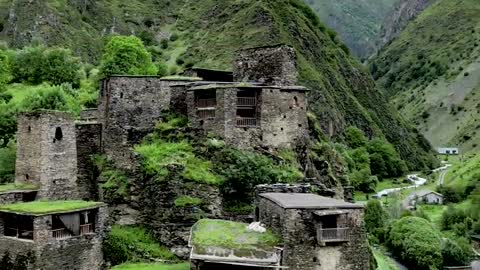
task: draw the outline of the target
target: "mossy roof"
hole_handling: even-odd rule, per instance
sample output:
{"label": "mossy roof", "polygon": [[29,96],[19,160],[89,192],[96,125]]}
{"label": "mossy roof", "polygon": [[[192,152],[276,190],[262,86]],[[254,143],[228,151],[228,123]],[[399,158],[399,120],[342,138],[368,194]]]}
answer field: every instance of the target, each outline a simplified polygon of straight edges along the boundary
{"label": "mossy roof", "polygon": [[197,77],[183,76],[165,76],[167,77],[162,77],[161,80],[172,81],[202,81],[202,78]]}
{"label": "mossy roof", "polygon": [[248,231],[247,228],[248,224],[244,223],[222,220],[204,219],[197,222],[192,229],[192,234],[191,243],[193,246],[212,247],[216,247],[228,249],[244,249],[242,250],[272,249],[281,242],[279,237],[269,230],[267,232],[263,233]]}
{"label": "mossy roof", "polygon": [[17,184],[11,183],[13,184],[8,184],[0,185],[0,194],[4,193],[19,192],[23,192],[36,191],[38,190],[38,186],[31,184]]}
{"label": "mossy roof", "polygon": [[188,89],[190,91],[195,91],[215,89],[241,88],[245,88],[266,89],[278,89],[282,91],[308,91],[308,88],[301,86],[285,86],[267,85],[263,85],[256,83],[239,82],[235,83],[226,83],[216,82],[212,82],[209,84],[200,85],[198,86],[194,86]]}
{"label": "mossy roof", "polygon": [[63,201],[57,200],[59,201],[42,201],[24,202],[4,205],[0,205],[0,212],[13,213],[23,215],[40,216],[54,214],[67,213],[97,208],[106,204],[99,202],[83,201],[77,200]]}

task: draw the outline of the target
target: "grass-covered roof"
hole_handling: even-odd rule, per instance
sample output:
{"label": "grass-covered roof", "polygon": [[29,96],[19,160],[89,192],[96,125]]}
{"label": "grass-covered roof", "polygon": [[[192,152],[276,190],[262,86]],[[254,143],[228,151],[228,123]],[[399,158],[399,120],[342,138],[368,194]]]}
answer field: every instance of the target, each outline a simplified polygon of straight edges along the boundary
{"label": "grass-covered roof", "polygon": [[268,230],[264,233],[248,231],[247,228],[248,224],[230,221],[220,220],[204,219],[197,222],[192,229],[192,235],[191,244],[195,247],[215,247],[229,249],[254,250],[262,249],[265,250],[271,250],[280,243],[280,237]]}
{"label": "grass-covered roof", "polygon": [[24,202],[4,205],[0,205],[0,212],[9,212],[13,213],[38,216],[51,214],[71,212],[94,208],[104,205],[104,203],[98,202],[83,201],[77,200],[73,200],[71,201],[42,201]]}
{"label": "grass-covered roof", "polygon": [[0,193],[3,193],[15,191],[33,191],[38,190],[38,186],[31,184],[18,184],[10,183],[12,184],[8,184],[0,185]]}

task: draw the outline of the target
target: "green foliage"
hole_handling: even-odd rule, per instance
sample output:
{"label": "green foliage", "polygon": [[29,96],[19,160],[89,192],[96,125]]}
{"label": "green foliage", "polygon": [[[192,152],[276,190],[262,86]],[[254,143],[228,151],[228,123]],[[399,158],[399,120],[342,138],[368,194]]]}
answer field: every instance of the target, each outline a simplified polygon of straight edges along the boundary
{"label": "green foliage", "polygon": [[303,179],[303,174],[295,167],[291,163],[277,164],[267,157],[263,155],[253,152],[239,150],[231,148],[225,148],[215,154],[216,172],[225,179],[222,189],[224,194],[228,194],[227,196],[228,200],[234,200],[243,201],[250,198],[249,194],[251,194],[256,186],[260,184],[283,183],[293,183]]}
{"label": "green foliage", "polygon": [[177,260],[176,256],[170,252],[167,248],[163,247],[157,243],[149,233],[143,228],[139,227],[114,225],[104,241],[103,248],[106,261],[110,262],[113,265],[117,265],[126,262],[140,262],[159,259],[162,260],[170,260],[174,261]]}
{"label": "green foliage", "polygon": [[381,205],[380,201],[376,200],[369,200],[365,207],[365,212],[364,217],[365,225],[367,232],[373,235],[378,238],[382,237],[385,229],[387,218],[388,220],[388,215]]}
{"label": "green foliage", "polygon": [[467,216],[464,210],[459,208],[457,208],[452,204],[450,204],[444,212],[443,211],[441,222],[443,231],[444,230],[446,230],[453,229],[455,224],[461,223],[463,224],[464,223]]}
{"label": "green foliage", "polygon": [[356,127],[350,126],[345,131],[345,139],[348,146],[355,149],[356,148],[362,147],[366,146],[368,141],[364,134],[364,132]]}
{"label": "green foliage", "polygon": [[359,170],[366,169],[370,170],[370,157],[368,152],[366,148],[364,147],[359,147],[361,148],[354,149],[349,151],[348,153],[350,157],[353,161],[355,166],[351,169]]}
{"label": "green foliage", "polygon": [[107,77],[111,75],[157,75],[157,70],[155,66],[152,62],[151,56],[144,46],[142,41],[138,38],[133,36],[113,36],[106,45],[104,54],[101,61],[100,72],[102,77]]}
{"label": "green foliage", "polygon": [[176,198],[174,202],[175,206],[181,208],[189,207],[194,206],[198,206],[202,204],[203,203],[202,199],[196,198],[189,196],[181,196],[177,198]]}
{"label": "green foliage", "polygon": [[101,186],[103,190],[105,200],[110,203],[119,202],[123,201],[129,193],[129,189],[131,184],[131,181],[124,172],[114,169],[110,168],[101,172],[100,177],[105,181]]}
{"label": "green foliage", "polygon": [[10,81],[11,77],[11,73],[9,60],[7,55],[4,51],[0,49],[0,93],[4,90],[4,86]]}
{"label": "green foliage", "polygon": [[12,142],[7,145],[7,147],[3,148],[0,147],[0,184],[9,182],[13,182],[15,175],[15,169],[16,149],[15,144]]}
{"label": "green foliage", "polygon": [[114,270],[190,270],[190,263],[173,264],[155,263],[141,263],[135,264],[131,263],[127,263],[125,264],[119,265],[111,269]]}
{"label": "green foliage", "polygon": [[52,86],[52,87],[45,85],[43,89],[32,93],[27,96],[23,101],[21,107],[23,111],[49,110],[69,111],[67,95],[61,86]]}
{"label": "green foliage", "polygon": [[394,255],[399,257],[407,266],[417,269],[427,269],[429,270],[440,269],[442,265],[442,239],[441,235],[429,222],[424,219],[416,217],[409,216],[400,219],[393,222],[390,228],[387,239],[387,243]]}
{"label": "green foliage", "polygon": [[39,84],[43,82],[47,82],[54,85],[59,85],[63,83],[69,83],[76,87],[78,87],[80,83],[80,76],[79,72],[81,67],[80,59],[73,56],[70,50],[61,48],[48,48],[41,46],[35,47],[27,47],[14,53],[13,59],[11,59],[11,65],[14,82],[24,82],[34,84]]}
{"label": "green foliage", "polygon": [[5,212],[24,213],[32,215],[41,215],[55,213],[66,212],[70,211],[72,212],[77,210],[79,211],[83,209],[90,208],[102,205],[102,203],[87,201],[74,200],[66,201],[42,200],[37,201],[27,202],[21,202],[12,204],[4,205],[0,205],[0,209]]}
{"label": "green foliage", "polygon": [[397,177],[401,176],[406,173],[408,169],[404,161],[400,157],[393,145],[384,140],[379,138],[375,138],[368,143],[367,149],[370,155],[370,161],[372,174],[377,175],[380,177]]}
{"label": "green foliage", "polygon": [[366,169],[356,170],[349,174],[351,184],[355,189],[356,190],[361,191],[365,193],[373,193],[378,183],[378,179],[376,176],[372,176],[370,170],[371,169],[365,168]]}
{"label": "green foliage", "polygon": [[459,238],[454,240],[447,238],[443,242],[442,248],[443,266],[458,266],[469,265],[473,256],[472,248],[466,238]]}

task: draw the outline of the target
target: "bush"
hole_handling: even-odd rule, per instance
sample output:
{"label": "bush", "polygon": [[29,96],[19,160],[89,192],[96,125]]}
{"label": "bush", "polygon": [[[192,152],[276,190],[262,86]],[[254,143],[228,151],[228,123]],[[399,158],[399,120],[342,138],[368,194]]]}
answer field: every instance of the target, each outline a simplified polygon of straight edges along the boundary
{"label": "bush", "polygon": [[436,191],[444,196],[445,203],[457,203],[461,201],[462,199],[462,195],[461,193],[456,191],[453,187],[447,186],[438,186]]}
{"label": "bush", "polygon": [[157,70],[155,66],[152,62],[151,56],[144,46],[143,42],[138,38],[134,36],[114,36],[108,43],[105,48],[105,52],[101,59],[100,71],[101,77],[104,78],[114,74],[125,75],[157,75]]}
{"label": "bush", "polygon": [[63,83],[71,83],[75,88],[79,87],[80,81],[80,75],[81,63],[79,58],[73,56],[70,50],[61,48],[48,48],[41,46],[35,47],[27,47],[16,52],[11,62],[12,66],[13,81],[21,83],[24,82],[34,84],[39,84],[43,82],[47,82],[54,85],[59,85]]}
{"label": "bush", "polygon": [[394,147],[394,146],[385,140],[380,138],[375,138],[368,143],[367,149],[370,155],[370,164],[371,170],[373,175],[377,175],[381,177],[397,177],[401,176],[406,173],[408,169],[405,162],[401,159],[399,154]]}
{"label": "bush", "polygon": [[473,257],[471,247],[467,239],[463,238],[459,238],[454,240],[446,238],[443,243],[442,248],[443,266],[459,266],[468,265]]}
{"label": "bush", "polygon": [[349,176],[350,177],[350,181],[355,190],[361,191],[365,193],[373,193],[375,190],[376,186],[378,183],[378,179],[376,176],[372,176],[370,170],[371,169],[366,168],[361,170],[352,172]]}
{"label": "bush", "polygon": [[443,261],[442,256],[442,238],[440,232],[430,223],[426,220],[417,217],[407,216],[393,222],[390,228],[387,240],[387,244],[395,256],[397,256],[410,268],[422,270],[426,269],[430,270],[435,269],[440,269]]}
{"label": "bush", "polygon": [[348,146],[355,149],[356,148],[362,147],[366,146],[368,141],[364,134],[362,130],[361,130],[356,127],[350,126],[345,131],[345,139]]}
{"label": "bush", "polygon": [[464,210],[456,208],[451,204],[450,204],[444,212],[443,212],[441,220],[442,228],[444,230],[448,230],[453,229],[455,224],[460,223],[464,223],[467,216]]}
{"label": "bush", "polygon": [[15,169],[16,149],[15,144],[16,143],[10,142],[7,147],[3,148],[0,148],[0,184],[13,182],[15,174]]}
{"label": "bush", "polygon": [[378,238],[380,233],[383,232],[388,216],[388,215],[381,205],[380,201],[376,200],[369,200],[365,207],[365,211],[364,218],[366,228],[368,233],[372,234]]}
{"label": "bush", "polygon": [[164,247],[160,246],[146,230],[140,227],[122,226],[114,225],[104,241],[103,248],[106,261],[110,262],[113,265],[117,265],[126,262],[137,262],[148,261],[157,259],[164,260],[169,260],[176,261],[177,257]]}
{"label": "bush", "polygon": [[3,89],[4,85],[8,83],[10,81],[11,77],[11,73],[9,60],[7,54],[2,50],[0,50],[0,92],[4,90]]}

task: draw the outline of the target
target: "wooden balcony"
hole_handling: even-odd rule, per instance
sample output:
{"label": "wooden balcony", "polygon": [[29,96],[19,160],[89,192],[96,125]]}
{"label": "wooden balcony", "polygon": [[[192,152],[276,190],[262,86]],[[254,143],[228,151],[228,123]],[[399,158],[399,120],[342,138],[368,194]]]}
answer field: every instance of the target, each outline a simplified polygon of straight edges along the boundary
{"label": "wooden balcony", "polygon": [[257,119],[255,118],[243,118],[237,117],[236,123],[237,127],[256,127],[257,125]]}
{"label": "wooden balcony", "polygon": [[93,224],[83,224],[85,225],[80,225],[80,235],[86,235],[94,233],[93,226]]}
{"label": "wooden balcony", "polygon": [[256,106],[256,97],[238,97],[237,100],[237,106],[244,106],[251,107]]}
{"label": "wooden balcony", "polygon": [[350,240],[350,229],[348,228],[329,228],[325,229],[317,229],[317,235],[318,241],[322,243],[331,242],[346,242]]}
{"label": "wooden balcony", "polygon": [[63,228],[61,229],[51,230],[53,238],[61,240],[62,239],[67,239],[72,237],[73,236],[67,229]]}
{"label": "wooden balcony", "polygon": [[215,108],[198,108],[197,111],[197,117],[200,119],[214,119],[216,115]]}
{"label": "wooden balcony", "polygon": [[3,230],[5,230],[4,234],[5,236],[17,238],[22,239],[33,240],[33,231],[23,230],[21,230],[17,228],[6,228]]}

